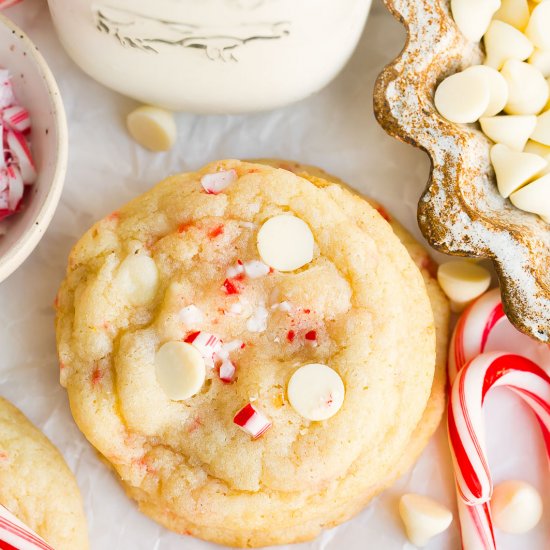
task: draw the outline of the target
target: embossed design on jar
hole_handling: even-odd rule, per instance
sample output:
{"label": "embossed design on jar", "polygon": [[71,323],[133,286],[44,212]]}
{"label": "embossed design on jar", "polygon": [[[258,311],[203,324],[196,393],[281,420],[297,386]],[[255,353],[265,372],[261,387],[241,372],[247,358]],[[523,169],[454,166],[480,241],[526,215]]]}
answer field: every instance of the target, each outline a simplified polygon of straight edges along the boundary
{"label": "embossed design on jar", "polygon": [[134,12],[96,4],[93,9],[98,30],[116,38],[122,46],[135,48],[146,52],[159,53],[158,48],[164,45],[200,49],[204,50],[207,58],[213,61],[238,61],[234,52],[254,41],[279,40],[289,35],[291,24],[287,21],[245,23],[228,28],[221,25],[197,25],[184,22],[159,19]]}

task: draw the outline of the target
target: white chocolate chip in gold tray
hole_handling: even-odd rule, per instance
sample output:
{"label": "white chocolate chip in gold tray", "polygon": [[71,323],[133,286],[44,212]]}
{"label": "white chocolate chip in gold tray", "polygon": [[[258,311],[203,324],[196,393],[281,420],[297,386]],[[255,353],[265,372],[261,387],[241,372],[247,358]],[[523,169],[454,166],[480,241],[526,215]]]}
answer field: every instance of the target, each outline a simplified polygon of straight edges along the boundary
{"label": "white chocolate chip in gold tray", "polygon": [[470,261],[464,260],[454,260],[441,264],[438,268],[437,279],[441,287],[444,292],[452,302],[456,311],[460,311],[467,304],[482,294],[489,288],[491,280],[490,272],[485,268]]}
{"label": "white chocolate chip in gold tray", "polygon": [[526,482],[512,480],[501,483],[495,486],[493,495],[491,501],[491,510],[496,527],[505,532],[510,533],[519,534],[527,532],[536,526],[542,517],[543,507],[541,496],[535,488]]}
{"label": "white chocolate chip in gold tray", "polygon": [[491,159],[495,172],[499,191],[502,196],[506,198],[542,173],[547,166],[547,161],[543,158],[534,154],[515,151],[502,144],[496,144],[491,149]]}
{"label": "white chocolate chip in gold tray", "polygon": [[503,21],[515,27],[520,31],[524,31],[529,21],[530,13],[528,2],[527,0],[502,0],[500,9],[495,13],[494,18],[495,19]]}
{"label": "white chocolate chip in gold tray", "polygon": [[160,347],[155,356],[155,371],[158,384],[170,400],[179,401],[187,399],[198,393],[204,384],[206,373],[205,362],[199,351],[192,344],[176,341],[166,343]]}
{"label": "white chocolate chip in gold tray", "polygon": [[547,0],[539,4],[532,12],[525,32],[527,37],[539,48],[545,50],[550,50],[550,4]]}
{"label": "white chocolate chip in gold tray", "polygon": [[313,421],[327,420],[336,414],[343,404],[345,393],[345,388],[341,378],[335,370],[323,364],[309,364],[301,367],[293,373],[288,384],[287,393],[290,404],[298,414],[307,419]]}
{"label": "white chocolate chip in gold tray", "polygon": [[480,40],[485,33],[495,12],[500,8],[500,0],[451,0],[451,7],[453,18],[460,30],[467,39],[476,42]]}
{"label": "white chocolate chip in gold tray", "polygon": [[550,173],[539,178],[518,190],[510,196],[511,203],[516,207],[528,212],[537,214],[547,220],[550,216]]}
{"label": "white chocolate chip in gold tray", "polygon": [[505,115],[503,116],[482,117],[479,121],[483,131],[492,141],[505,145],[511,149],[522,152],[537,123],[537,119],[535,115]]}
{"label": "white chocolate chip in gold tray", "polygon": [[471,123],[476,121],[487,111],[490,101],[490,89],[487,76],[480,71],[470,71],[466,70],[448,77],[439,84],[435,92],[434,100],[437,110],[449,121],[457,123]]}
{"label": "white chocolate chip in gold tray", "polygon": [[529,58],[528,62],[535,67],[540,70],[544,77],[546,78],[550,77],[550,50],[541,50],[536,48],[533,53]]}
{"label": "white chocolate chip in gold tray", "polygon": [[510,59],[505,62],[501,72],[508,84],[509,94],[509,98],[505,110],[508,114],[515,115],[519,115],[538,114],[544,107],[549,98],[549,86],[539,69],[527,63],[513,59]]}
{"label": "white chocolate chip in gold tray", "polygon": [[412,544],[418,547],[423,547],[427,545],[433,537],[445,531],[451,524],[453,516],[451,511],[431,498],[416,494],[406,494],[401,497],[399,504],[399,512],[405,527],[407,537]]}
{"label": "white chocolate chip in gold tray", "polygon": [[548,111],[537,117],[536,125],[534,130],[531,135],[531,140],[542,144],[550,147],[550,111]]}
{"label": "white chocolate chip in gold tray", "polygon": [[257,238],[257,245],[259,254],[264,263],[277,270],[286,272],[296,270],[312,261],[314,250],[314,238],[310,228],[305,222],[296,216],[283,214],[268,219],[259,230]]}
{"label": "white chocolate chip in gold tray", "polygon": [[534,47],[530,40],[521,32],[514,27],[502,21],[493,20],[490,25],[484,37],[486,56],[485,64],[496,69],[501,69],[504,64],[507,60],[513,59],[521,61],[528,59],[533,52]]}
{"label": "white chocolate chip in gold tray", "polygon": [[118,269],[116,277],[116,283],[124,295],[132,305],[144,305],[153,299],[156,293],[158,285],[158,269],[153,259],[143,254],[131,254],[123,260]]}
{"label": "white chocolate chip in gold tray", "polygon": [[127,127],[130,134],[135,141],[147,149],[155,152],[166,151],[170,149],[174,143],[177,135],[177,129],[173,113],[157,107],[149,106],[141,106],[130,113],[127,117]]}
{"label": "white chocolate chip in gold tray", "polygon": [[550,172],[550,147],[534,141],[529,140],[524,148],[524,152],[538,155],[545,159],[548,163],[547,167],[543,171],[543,175]]}
{"label": "white chocolate chip in gold tray", "polygon": [[506,81],[502,75],[494,68],[483,65],[477,65],[467,68],[464,72],[475,75],[476,73],[486,78],[489,89],[489,103],[482,116],[487,117],[493,116],[501,112],[504,108],[508,100],[508,86]]}

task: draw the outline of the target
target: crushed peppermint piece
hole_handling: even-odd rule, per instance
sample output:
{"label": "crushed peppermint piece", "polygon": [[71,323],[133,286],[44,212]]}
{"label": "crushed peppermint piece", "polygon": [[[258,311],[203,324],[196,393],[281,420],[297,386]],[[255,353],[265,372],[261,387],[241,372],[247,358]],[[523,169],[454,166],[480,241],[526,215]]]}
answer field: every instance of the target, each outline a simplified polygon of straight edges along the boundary
{"label": "crushed peppermint piece", "polygon": [[3,110],[2,118],[10,128],[22,133],[28,132],[30,129],[30,117],[28,111],[23,107],[19,105],[13,105]]}
{"label": "crushed peppermint piece", "polygon": [[235,351],[239,349],[243,349],[244,348],[244,344],[245,343],[240,340],[233,340],[223,345],[223,349],[227,351],[227,353],[230,353]]}
{"label": "crushed peppermint piece", "polygon": [[236,368],[234,364],[228,359],[225,359],[220,366],[219,371],[219,376],[222,381],[226,383],[231,383],[234,379]]}
{"label": "crushed peppermint piece", "polygon": [[199,352],[204,359],[208,367],[212,368],[214,365],[214,356],[217,355],[223,344],[219,337],[210,333],[202,331],[198,331],[187,336],[184,341],[193,345]]}
{"label": "crushed peppermint piece", "polygon": [[280,338],[277,336],[276,336],[273,341],[275,342],[273,343],[280,343]]}
{"label": "crushed peppermint piece", "polygon": [[305,335],[305,339],[311,341],[315,341],[317,338],[317,334],[315,330],[309,330]]}
{"label": "crushed peppermint piece", "polygon": [[257,260],[251,260],[253,261],[246,262],[243,267],[245,273],[248,277],[252,279],[259,278],[265,276],[269,274],[270,270],[269,266],[262,262]]}
{"label": "crushed peppermint piece", "polygon": [[235,424],[254,439],[258,438],[266,432],[272,425],[271,421],[266,416],[250,403],[247,403],[243,408],[236,413],[233,420]]}
{"label": "crushed peppermint piece", "polygon": [[244,273],[244,268],[243,263],[239,260],[235,266],[231,266],[226,270],[226,274],[227,278],[234,278],[243,273]]}
{"label": "crushed peppermint piece", "polygon": [[203,322],[204,318],[203,312],[194,304],[191,304],[180,310],[179,315],[180,320],[187,326],[195,326]]}
{"label": "crushed peppermint piece", "polygon": [[293,330],[289,330],[287,334],[287,340],[292,343],[295,338],[295,331]]}
{"label": "crushed peppermint piece", "polygon": [[204,175],[201,179],[201,185],[208,194],[218,194],[238,179],[237,172],[233,169],[230,170],[217,172]]}
{"label": "crushed peppermint piece", "polygon": [[283,301],[278,303],[274,303],[271,307],[272,310],[277,310],[285,312],[290,312],[292,309],[292,305],[287,301]]}
{"label": "crushed peppermint piece", "polygon": [[259,333],[264,332],[267,328],[268,311],[261,303],[256,309],[254,313],[247,321],[246,325],[247,329],[251,332],[255,332]]}
{"label": "crushed peppermint piece", "polygon": [[221,224],[212,229],[208,232],[208,236],[213,239],[223,234],[224,232],[224,226],[225,225]]}
{"label": "crushed peppermint piece", "polygon": [[223,285],[225,292],[229,295],[238,294],[239,290],[235,283],[230,280],[230,279],[226,278],[223,284]]}
{"label": "crushed peppermint piece", "polygon": [[29,185],[35,182],[37,175],[35,170],[34,163],[28,144],[24,135],[21,133],[14,130],[8,130],[6,134],[6,143],[18,166],[25,183]]}

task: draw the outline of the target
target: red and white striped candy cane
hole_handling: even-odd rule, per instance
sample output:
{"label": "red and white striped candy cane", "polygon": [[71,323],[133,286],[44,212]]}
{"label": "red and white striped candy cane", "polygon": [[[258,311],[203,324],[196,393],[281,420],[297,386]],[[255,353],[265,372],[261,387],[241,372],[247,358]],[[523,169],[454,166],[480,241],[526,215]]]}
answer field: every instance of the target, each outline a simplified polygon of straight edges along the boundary
{"label": "red and white striped candy cane", "polygon": [[454,467],[464,548],[473,549],[493,550],[495,546],[489,506],[493,488],[492,478],[489,470],[484,437],[483,404],[486,396],[491,388],[502,386],[508,387],[528,404],[536,416],[541,427],[549,459],[550,457],[550,376],[539,366],[527,358],[509,353],[490,352],[482,354],[468,362],[458,373],[452,388],[448,414],[448,424],[449,438]]}
{"label": "red and white striped candy cane", "polygon": [[499,288],[495,288],[485,293],[470,305],[457,322],[450,344],[448,364],[448,372],[451,383],[455,378],[457,373],[467,362],[485,351],[490,333],[499,322],[507,319],[503,310]]}
{"label": "red and white striped candy cane", "polygon": [[52,550],[54,549],[4,507],[0,504],[0,548],[7,550]]}

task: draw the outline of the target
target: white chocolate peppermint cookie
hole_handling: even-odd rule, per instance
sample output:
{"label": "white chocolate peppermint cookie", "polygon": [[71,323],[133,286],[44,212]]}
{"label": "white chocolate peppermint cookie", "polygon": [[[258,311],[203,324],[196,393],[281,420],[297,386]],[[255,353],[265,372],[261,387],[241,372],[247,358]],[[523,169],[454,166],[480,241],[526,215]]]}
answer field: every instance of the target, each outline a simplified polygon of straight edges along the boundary
{"label": "white chocolate peppermint cookie", "polygon": [[[335,183],[302,178],[286,170],[236,161],[219,161],[193,173],[174,175],[92,227],[74,247],[57,303],[57,335],[62,384],[67,388],[74,418],[84,434],[112,466],[128,491],[146,514],[175,531],[234,546],[260,546],[305,540],[350,517],[415,459],[439,420],[444,400],[439,354],[436,390],[432,397],[436,357],[434,317],[422,274],[390,227],[376,210]],[[130,257],[143,258],[152,277],[120,277]],[[335,375],[329,378],[324,370],[301,382],[297,374],[307,365],[320,365]],[[422,252],[418,262],[424,272],[431,269],[429,258]]]}
{"label": "white chocolate peppermint cookie", "polygon": [[41,537],[56,550],[85,550],[89,549],[86,521],[83,509],[82,499],[74,476],[60,453],[46,437],[15,407],[0,397],[0,503],[22,522]]}

